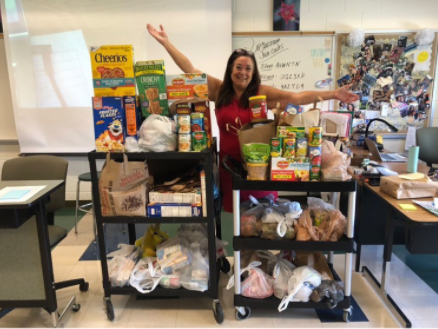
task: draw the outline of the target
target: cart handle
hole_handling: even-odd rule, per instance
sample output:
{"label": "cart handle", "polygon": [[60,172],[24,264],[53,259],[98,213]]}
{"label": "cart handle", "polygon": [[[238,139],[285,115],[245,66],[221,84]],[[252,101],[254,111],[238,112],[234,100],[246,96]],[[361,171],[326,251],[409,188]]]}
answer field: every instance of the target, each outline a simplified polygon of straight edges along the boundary
{"label": "cart handle", "polygon": [[[232,179],[238,179],[238,180],[242,179],[243,169],[242,164],[231,157],[227,155],[223,157],[222,164],[222,165],[225,170],[234,178]],[[232,167],[230,165],[231,163]]]}

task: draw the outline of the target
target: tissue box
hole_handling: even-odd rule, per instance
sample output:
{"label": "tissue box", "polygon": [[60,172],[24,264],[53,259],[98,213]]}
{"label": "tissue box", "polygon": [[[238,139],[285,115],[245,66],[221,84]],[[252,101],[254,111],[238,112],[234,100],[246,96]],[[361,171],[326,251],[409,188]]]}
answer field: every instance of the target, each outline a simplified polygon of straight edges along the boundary
{"label": "tissue box", "polygon": [[398,176],[382,176],[380,182],[380,191],[381,191],[397,199],[405,199],[431,197],[435,196],[437,190],[438,184],[434,183],[430,179],[426,177],[422,179],[414,180],[409,180],[403,179]]}

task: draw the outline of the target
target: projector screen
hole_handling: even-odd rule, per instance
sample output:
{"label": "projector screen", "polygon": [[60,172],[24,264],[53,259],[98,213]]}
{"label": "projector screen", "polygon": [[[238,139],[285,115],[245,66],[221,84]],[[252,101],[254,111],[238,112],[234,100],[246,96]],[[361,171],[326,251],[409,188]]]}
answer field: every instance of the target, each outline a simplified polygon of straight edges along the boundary
{"label": "projector screen", "polygon": [[89,47],[103,45],[133,45],[135,61],[165,59],[167,74],[181,73],[165,50],[148,33],[145,27],[148,22],[158,28],[160,23],[164,26],[172,43],[193,62],[195,67],[215,77],[222,78],[228,57],[231,52],[231,1],[203,0],[182,1],[178,0],[92,0],[67,1],[1,0],[7,62],[17,134],[22,153],[82,153],[94,150],[94,129],[91,102],[93,94],[91,68],[89,56]]}

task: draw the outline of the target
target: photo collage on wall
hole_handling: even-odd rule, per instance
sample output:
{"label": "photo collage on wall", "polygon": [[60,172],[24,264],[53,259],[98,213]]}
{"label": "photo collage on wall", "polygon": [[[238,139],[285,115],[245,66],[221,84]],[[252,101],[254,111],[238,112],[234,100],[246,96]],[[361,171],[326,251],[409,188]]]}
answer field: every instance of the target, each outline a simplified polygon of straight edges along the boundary
{"label": "photo collage on wall", "polygon": [[[372,35],[365,37],[361,47],[349,47],[345,45],[341,46],[340,77],[337,82],[339,86],[351,85],[351,91],[359,95],[359,100],[350,104],[339,102],[339,110],[354,111],[353,125],[355,130],[362,130],[369,120],[375,118],[381,118],[391,123],[399,129],[404,130],[409,126],[423,127],[430,105],[429,91],[432,87],[433,78],[429,75],[431,52],[432,46],[418,46],[406,36],[400,36],[389,39],[377,39]],[[372,129],[383,131],[387,129],[386,124],[374,121],[372,125]]]}

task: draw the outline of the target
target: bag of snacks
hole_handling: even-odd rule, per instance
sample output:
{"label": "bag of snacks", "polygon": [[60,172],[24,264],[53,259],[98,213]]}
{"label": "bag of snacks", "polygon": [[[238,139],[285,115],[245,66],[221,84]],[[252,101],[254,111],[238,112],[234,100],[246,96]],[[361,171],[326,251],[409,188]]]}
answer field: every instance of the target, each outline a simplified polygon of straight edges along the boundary
{"label": "bag of snacks", "polygon": [[270,144],[255,143],[243,144],[243,152],[247,167],[248,174],[247,179],[250,180],[266,180],[268,175],[268,170],[270,155]]}

